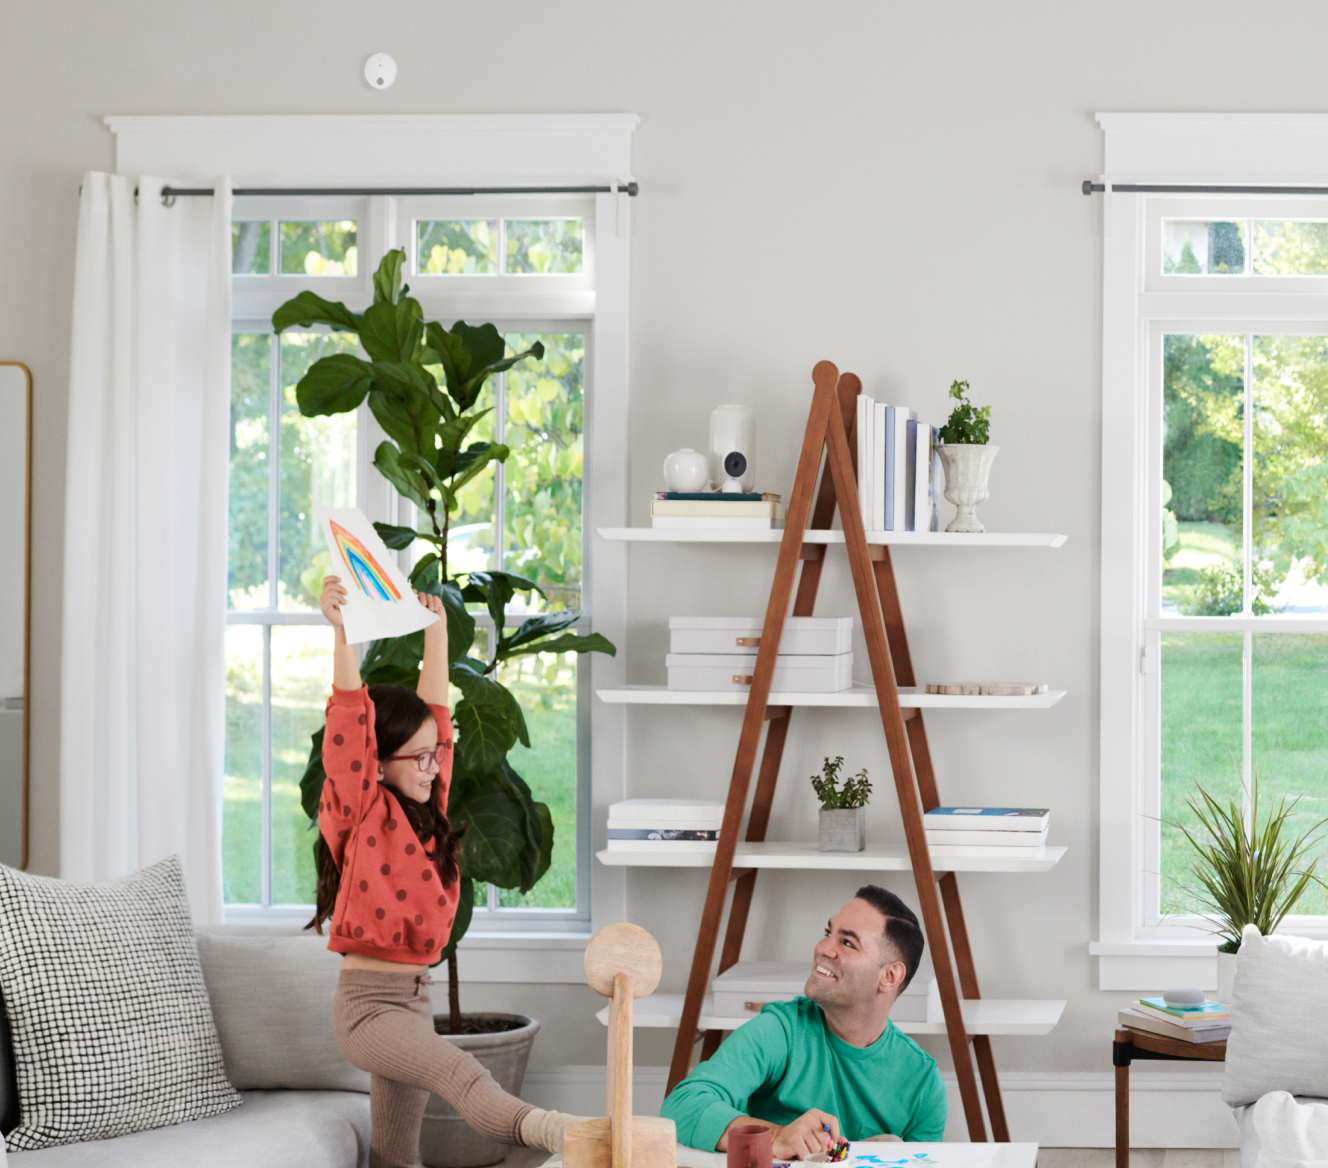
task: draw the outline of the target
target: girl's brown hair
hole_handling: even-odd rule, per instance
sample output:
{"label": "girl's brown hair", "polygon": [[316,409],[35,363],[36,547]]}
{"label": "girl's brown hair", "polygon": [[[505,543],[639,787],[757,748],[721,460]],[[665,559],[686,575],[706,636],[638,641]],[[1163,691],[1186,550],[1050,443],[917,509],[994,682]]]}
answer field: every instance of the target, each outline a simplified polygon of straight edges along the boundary
{"label": "girl's brown hair", "polygon": [[[438,809],[441,775],[434,778],[429,800],[423,803],[401,797],[391,788],[384,784],[384,795],[395,802],[419,839],[426,857],[433,861],[444,887],[450,886],[459,876],[459,858],[465,825],[454,831],[444,811]],[[396,685],[374,685],[367,690],[375,712],[374,725],[378,756],[383,759],[391,758],[433,715],[432,710],[414,691]],[[333,915],[341,873],[321,832],[315,844],[317,879],[315,914],[305,927],[322,934],[321,923]]]}

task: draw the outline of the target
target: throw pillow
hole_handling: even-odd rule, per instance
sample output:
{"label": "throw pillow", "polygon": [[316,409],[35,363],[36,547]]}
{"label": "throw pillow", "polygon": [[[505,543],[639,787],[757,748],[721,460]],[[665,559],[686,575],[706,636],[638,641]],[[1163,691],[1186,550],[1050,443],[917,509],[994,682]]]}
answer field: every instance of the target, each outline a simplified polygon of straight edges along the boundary
{"label": "throw pillow", "polygon": [[0,866],[0,987],[12,1033],[21,1116],[19,1125],[5,1138],[9,1151],[30,1150],[162,1127],[227,1111],[242,1101],[225,1077],[222,1056],[198,959],[179,860],[174,856],[132,875],[100,884],[73,884]]}
{"label": "throw pillow", "polygon": [[1262,937],[1254,926],[1246,926],[1238,955],[1232,1007],[1232,1024],[1224,1069],[1222,1097],[1230,1107],[1250,1104],[1271,1091],[1314,1097],[1328,1097],[1328,1047],[1323,1036],[1328,1033],[1328,943],[1280,935]]}
{"label": "throw pillow", "polygon": [[1241,1161],[1253,1168],[1296,1168],[1300,1165],[1322,1163],[1328,1158],[1328,1102],[1298,1100],[1288,1093],[1278,1091],[1264,1095],[1240,1117],[1241,1143]]}
{"label": "throw pillow", "polygon": [[273,1089],[369,1091],[370,1075],[347,1062],[336,1045],[332,1029],[332,1006],[342,963],[341,955],[326,949],[326,938],[314,936],[249,936],[201,931],[196,935],[204,976],[230,1082],[239,1090]]}

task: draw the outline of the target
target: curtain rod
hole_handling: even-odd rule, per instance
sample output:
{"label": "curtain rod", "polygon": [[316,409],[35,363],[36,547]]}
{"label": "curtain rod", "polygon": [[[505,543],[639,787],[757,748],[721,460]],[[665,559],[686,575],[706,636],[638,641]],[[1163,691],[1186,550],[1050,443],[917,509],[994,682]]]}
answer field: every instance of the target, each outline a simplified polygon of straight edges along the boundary
{"label": "curtain rod", "polygon": [[[1113,184],[1112,192],[1136,193],[1244,194],[1261,195],[1328,195],[1328,186],[1276,186],[1153,184]],[[1084,180],[1081,189],[1084,196],[1106,191],[1105,184]]]}
{"label": "curtain rod", "polygon": [[[581,186],[507,187],[388,188],[384,187],[358,188],[235,188],[231,193],[235,197],[330,196],[460,196],[495,195],[614,193],[614,187],[607,185]],[[211,196],[215,193],[213,188],[178,188],[166,186],[160,191],[163,205],[172,206],[177,197]],[[633,197],[638,196],[639,186],[636,181],[620,184],[618,191]]]}

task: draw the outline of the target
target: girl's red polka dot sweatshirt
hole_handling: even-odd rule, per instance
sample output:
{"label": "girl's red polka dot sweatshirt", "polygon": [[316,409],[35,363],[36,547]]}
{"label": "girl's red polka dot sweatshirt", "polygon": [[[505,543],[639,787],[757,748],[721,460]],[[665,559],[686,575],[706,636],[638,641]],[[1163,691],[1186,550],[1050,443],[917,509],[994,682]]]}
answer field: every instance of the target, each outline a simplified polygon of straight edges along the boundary
{"label": "girl's red polka dot sweatshirt", "polygon": [[[326,707],[326,727],[322,755],[326,775],[319,812],[319,828],[340,870],[340,883],[333,914],[329,949],[342,953],[357,953],[405,964],[432,964],[448,942],[459,899],[459,880],[443,888],[436,869],[399,807],[398,797],[377,782],[377,752],[374,731],[374,708],[365,685],[356,691],[334,689]],[[453,766],[450,747],[440,767],[439,810],[445,814]],[[438,729],[439,742],[453,742],[453,726],[446,706],[431,705]]]}

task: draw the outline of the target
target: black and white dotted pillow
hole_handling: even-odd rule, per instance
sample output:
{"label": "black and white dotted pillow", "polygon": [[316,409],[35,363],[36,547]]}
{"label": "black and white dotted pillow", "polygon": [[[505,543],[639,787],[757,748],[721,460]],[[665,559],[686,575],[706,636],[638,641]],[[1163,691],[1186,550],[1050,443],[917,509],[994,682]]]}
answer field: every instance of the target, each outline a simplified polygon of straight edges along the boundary
{"label": "black and white dotted pillow", "polygon": [[4,1140],[13,1152],[106,1138],[216,1115],[242,1102],[226,1077],[221,1051],[202,974],[178,857],[171,857],[130,876],[99,884],[75,884],[0,867],[0,987],[11,1027],[20,1110],[20,1124]]}

